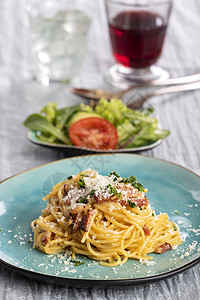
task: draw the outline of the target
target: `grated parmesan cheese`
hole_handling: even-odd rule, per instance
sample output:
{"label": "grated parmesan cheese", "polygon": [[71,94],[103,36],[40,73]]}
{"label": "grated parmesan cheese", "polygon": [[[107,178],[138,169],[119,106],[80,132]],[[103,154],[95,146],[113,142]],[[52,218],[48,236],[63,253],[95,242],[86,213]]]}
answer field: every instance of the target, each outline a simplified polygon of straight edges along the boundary
{"label": "grated parmesan cheese", "polygon": [[156,261],[149,261],[148,259],[144,259],[144,261],[141,257],[139,260],[139,263],[144,264],[147,266],[151,266],[157,263],[154,262]]}

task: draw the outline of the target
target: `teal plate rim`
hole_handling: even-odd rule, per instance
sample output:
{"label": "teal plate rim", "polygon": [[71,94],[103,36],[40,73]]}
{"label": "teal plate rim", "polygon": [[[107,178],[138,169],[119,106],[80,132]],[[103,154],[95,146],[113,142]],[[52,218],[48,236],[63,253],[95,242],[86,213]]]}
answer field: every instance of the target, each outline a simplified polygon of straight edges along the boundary
{"label": "teal plate rim", "polygon": [[75,279],[60,277],[44,274],[37,273],[27,270],[18,268],[7,263],[0,259],[0,263],[8,269],[28,278],[38,281],[40,281],[51,284],[56,284],[61,285],[66,287],[85,288],[91,288],[118,287],[129,286],[135,284],[143,284],[148,282],[152,282],[165,279],[171,277],[180,273],[192,267],[200,262],[200,258],[199,258],[174,271],[167,272],[161,275],[151,276],[147,278],[130,279],[122,280],[118,279],[114,280],[101,280]]}
{"label": "teal plate rim", "polygon": [[[37,280],[42,281],[49,283],[55,283],[67,286],[78,287],[99,287],[114,286],[118,285],[119,286],[130,285],[136,283],[143,283],[163,279],[181,272],[196,264],[200,261],[200,250],[197,255],[193,256],[188,260],[188,259],[179,266],[174,268],[174,269],[162,272],[160,274],[156,274],[133,278],[124,278],[107,279],[103,278],[99,279],[77,278],[62,276],[55,276],[51,274],[46,273],[28,269],[25,267],[20,267],[10,262],[6,259],[2,258],[1,251],[0,252],[0,263],[9,269],[27,277]],[[111,160],[117,157],[118,160],[121,160],[122,156],[127,158],[129,165],[132,158],[135,162],[139,160],[150,163],[150,165],[158,164],[162,164],[164,167],[164,172],[169,171],[172,167],[173,171],[177,171],[181,173],[183,172],[183,179],[191,176],[199,182],[200,180],[200,176],[196,174],[190,170],[179,165],[174,163],[169,162],[165,160],[155,158],[146,156],[134,154],[128,154],[121,153],[117,154],[98,154],[88,155],[71,158],[67,158],[45,164],[32,169],[21,172],[10,177],[4,180],[0,184],[0,190],[3,183],[8,183],[14,180],[20,176],[28,177],[30,172],[39,172],[43,169],[49,166],[51,167],[68,162],[74,160],[79,161],[87,159],[95,159],[101,157],[110,157]],[[198,197],[198,201],[200,200]],[[196,203],[200,204],[199,202]],[[1,221],[1,214],[0,219]],[[199,244],[200,246],[200,239]],[[151,204],[151,198],[150,201]]]}

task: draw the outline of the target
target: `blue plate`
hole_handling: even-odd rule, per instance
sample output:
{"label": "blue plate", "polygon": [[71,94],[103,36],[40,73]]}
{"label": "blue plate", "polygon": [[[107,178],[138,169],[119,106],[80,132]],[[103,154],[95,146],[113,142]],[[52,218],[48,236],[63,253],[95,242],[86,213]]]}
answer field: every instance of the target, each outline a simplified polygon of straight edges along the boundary
{"label": "blue plate", "polygon": [[[79,287],[94,286],[123,285],[160,279],[179,272],[191,266],[200,261],[200,227],[199,223],[200,205],[200,177],[186,169],[168,162],[134,154],[120,154],[89,155],[61,160],[33,169],[12,177],[2,182],[0,186],[0,261],[9,268],[29,277],[47,282],[56,283]],[[85,264],[76,266],[67,258],[61,255],[47,255],[32,249],[32,241],[33,235],[30,228],[30,222],[41,214],[41,210],[48,204],[41,200],[43,196],[47,194],[56,183],[87,168],[94,168],[101,174],[106,175],[114,170],[124,177],[135,175],[139,181],[149,190],[147,194],[152,207],[157,213],[164,212],[168,213],[170,219],[176,222],[180,227],[183,244],[177,248],[160,255],[153,254],[154,264],[149,266],[130,259],[124,265],[113,268],[101,266],[96,262],[82,256],[76,258]]]}

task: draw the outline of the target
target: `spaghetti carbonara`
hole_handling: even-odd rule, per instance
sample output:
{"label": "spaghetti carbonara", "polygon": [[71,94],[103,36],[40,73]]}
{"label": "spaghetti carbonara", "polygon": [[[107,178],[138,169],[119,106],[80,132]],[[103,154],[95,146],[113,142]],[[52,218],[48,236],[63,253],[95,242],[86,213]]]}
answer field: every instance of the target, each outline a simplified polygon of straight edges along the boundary
{"label": "spaghetti carbonara", "polygon": [[43,200],[49,200],[47,205],[40,217],[32,222],[31,226],[34,232],[34,247],[47,254],[54,254],[71,250],[73,260],[76,254],[80,254],[85,255],[94,260],[99,260],[101,265],[113,267],[124,263],[130,258],[141,260],[150,260],[153,258],[147,254],[154,252],[157,253],[163,253],[173,247],[181,244],[181,240],[178,226],[168,219],[168,215],[165,212],[158,215],[152,210],[146,195],[147,190],[138,182],[135,176],[124,178],[114,172],[111,173],[107,176],[100,175],[96,170],[88,169],[76,175],[69,176],[68,179],[55,185],[52,190]]}

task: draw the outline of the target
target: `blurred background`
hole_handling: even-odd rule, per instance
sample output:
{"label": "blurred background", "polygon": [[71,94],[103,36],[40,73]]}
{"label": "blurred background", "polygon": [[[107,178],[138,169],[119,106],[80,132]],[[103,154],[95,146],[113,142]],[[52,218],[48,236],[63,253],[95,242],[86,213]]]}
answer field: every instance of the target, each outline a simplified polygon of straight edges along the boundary
{"label": "blurred background", "polygon": [[[25,0],[1,0],[0,5],[0,109],[1,143],[5,146],[1,150],[1,163],[6,165],[9,160],[8,166],[3,166],[0,171],[0,175],[2,179],[20,171],[66,156],[62,151],[54,151],[38,147],[29,143],[26,136],[28,131],[21,124],[29,114],[39,111],[42,106],[49,102],[57,102],[59,107],[80,103],[83,99],[69,92],[69,85],[52,84],[48,87],[44,87],[33,80],[35,69],[30,49],[30,30],[28,17],[25,8],[26,4]],[[200,146],[199,129],[199,90],[191,92],[167,95],[153,98],[151,102],[156,108],[162,126],[170,130],[171,134],[162,145],[152,150],[143,153],[176,162],[199,173],[199,158],[196,153]],[[200,67],[199,51],[200,47],[199,31],[200,27],[200,1],[193,0],[189,1],[185,0],[180,1],[176,0],[174,3],[163,51],[158,64],[168,70],[171,76],[180,76],[194,73],[199,71]],[[104,0],[99,0],[94,2],[96,14],[92,21],[89,36],[88,50],[81,69],[80,76],[71,83],[82,87],[101,88],[110,88],[104,79],[104,73],[114,62],[111,50],[105,11]],[[13,133],[8,136],[8,132]]]}
{"label": "blurred background", "polygon": [[[182,75],[184,69],[189,73],[196,72],[199,68],[200,61],[198,58],[200,44],[199,35],[200,22],[199,17],[200,8],[199,1],[193,0],[189,1],[184,0],[180,1],[174,1],[173,8],[168,28],[168,32],[163,52],[159,64],[167,68],[172,76]],[[25,10],[26,0],[16,1],[18,0],[1,0],[1,13],[0,17],[1,29],[0,49],[1,49],[0,61],[1,65],[1,78],[10,77],[10,80],[30,79],[34,73],[33,61],[30,52],[30,41],[29,22],[27,14]],[[92,80],[93,76],[97,77],[101,77],[107,68],[112,65],[114,61],[111,52],[104,4],[104,0],[97,0],[95,3],[96,16],[94,17],[90,33],[89,54],[86,58],[84,64],[84,69],[83,73],[87,75],[87,79]]]}

